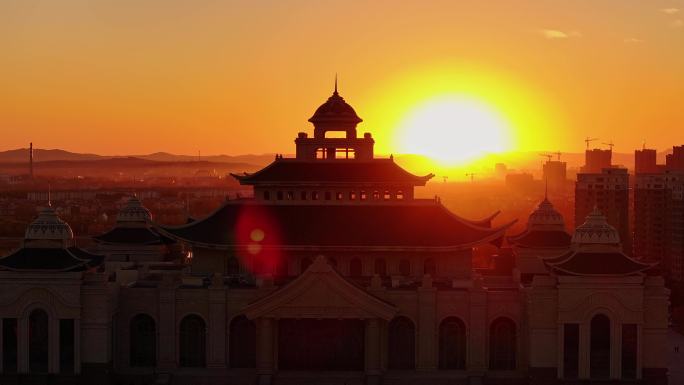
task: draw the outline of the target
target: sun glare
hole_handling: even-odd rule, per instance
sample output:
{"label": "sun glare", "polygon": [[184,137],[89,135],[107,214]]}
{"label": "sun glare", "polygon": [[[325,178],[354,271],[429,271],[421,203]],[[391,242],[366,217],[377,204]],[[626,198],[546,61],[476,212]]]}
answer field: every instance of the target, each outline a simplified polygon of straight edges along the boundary
{"label": "sun glare", "polygon": [[498,112],[483,102],[475,99],[457,95],[455,96],[445,96],[426,101],[409,112],[402,122],[397,132],[402,152],[427,156],[449,166],[462,165],[471,162],[488,154],[506,151],[510,149],[510,129],[508,124]]}

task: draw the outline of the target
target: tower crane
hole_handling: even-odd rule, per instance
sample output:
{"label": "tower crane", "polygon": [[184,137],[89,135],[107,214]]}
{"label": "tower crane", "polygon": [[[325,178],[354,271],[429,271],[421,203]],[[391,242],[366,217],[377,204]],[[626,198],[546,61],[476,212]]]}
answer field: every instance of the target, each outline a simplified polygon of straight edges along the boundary
{"label": "tower crane", "polygon": [[550,162],[552,158],[553,155],[551,154],[540,153],[539,156],[546,157],[548,162]]}
{"label": "tower crane", "polygon": [[612,140],[611,141],[606,143],[607,142],[601,143],[608,146],[609,146],[609,147],[612,152],[614,145],[614,144]]}
{"label": "tower crane", "polygon": [[471,183],[475,182],[474,181],[474,176],[477,174],[476,173],[471,173],[473,172],[469,173],[464,174],[468,177],[470,177]]}
{"label": "tower crane", "polygon": [[584,141],[585,141],[586,145],[586,149],[588,150],[589,148],[590,142],[597,140],[598,140],[598,138],[594,138],[586,137]]}

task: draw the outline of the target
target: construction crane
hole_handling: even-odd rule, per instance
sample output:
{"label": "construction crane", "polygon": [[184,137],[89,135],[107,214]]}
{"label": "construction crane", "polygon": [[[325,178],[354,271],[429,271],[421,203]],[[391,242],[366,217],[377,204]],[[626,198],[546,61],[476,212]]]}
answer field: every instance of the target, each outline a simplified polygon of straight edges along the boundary
{"label": "construction crane", "polygon": [[469,176],[472,184],[474,181],[474,175],[475,177],[476,173],[467,173],[465,174],[468,178]]}
{"label": "construction crane", "polygon": [[448,177],[449,176],[443,176],[442,178],[444,183],[447,183]]}
{"label": "construction crane", "polygon": [[548,162],[550,162],[552,158],[553,155],[552,154],[548,154],[540,153],[539,156],[546,157]]}
{"label": "construction crane", "polygon": [[589,148],[590,142],[597,140],[598,140],[598,138],[594,138],[586,137],[584,141],[585,141],[586,145],[586,149],[588,150]]}
{"label": "construction crane", "polygon": [[609,146],[609,147],[612,152],[614,145],[614,144],[612,140],[611,141],[606,143],[607,142],[601,143],[608,146]]}

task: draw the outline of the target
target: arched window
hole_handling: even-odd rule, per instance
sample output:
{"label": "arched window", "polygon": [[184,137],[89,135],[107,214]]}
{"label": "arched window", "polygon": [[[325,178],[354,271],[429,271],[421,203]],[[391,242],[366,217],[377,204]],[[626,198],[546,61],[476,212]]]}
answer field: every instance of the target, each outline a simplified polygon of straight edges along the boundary
{"label": "arched window", "polygon": [[230,323],[229,338],[229,363],[231,368],[252,368],[256,367],[256,327],[253,321],[247,319],[243,314],[234,318]]}
{"label": "arched window", "polygon": [[410,370],[415,368],[415,327],[412,321],[405,317],[396,317],[388,324],[388,369],[401,369]]}
{"label": "arched window", "polygon": [[350,262],[349,271],[349,275],[353,277],[358,277],[363,275],[362,267],[362,263],[360,259],[356,258],[353,258]]}
{"label": "arched window", "polygon": [[404,199],[404,195],[402,190],[398,190],[396,194],[396,199],[398,200],[402,200]]}
{"label": "arched window", "polygon": [[489,335],[489,365],[491,370],[514,370],[516,367],[516,346],[517,342],[516,331],[516,324],[511,320],[503,317],[494,320],[490,326]]}
{"label": "arched window", "polygon": [[435,277],[436,275],[436,265],[434,259],[430,258],[429,258],[424,261],[423,271],[424,269],[424,274],[427,274],[431,276],[431,277]]}
{"label": "arched window", "polygon": [[382,277],[386,276],[387,272],[386,267],[386,263],[384,259],[382,258],[378,258],[375,260],[374,267],[374,273]]}
{"label": "arched window", "polygon": [[312,263],[311,259],[307,257],[306,257],[302,259],[300,263],[300,267],[301,273],[304,273]]}
{"label": "arched window", "polygon": [[390,200],[391,198],[391,194],[389,190],[385,190],[383,195],[383,199],[386,200]]}
{"label": "arched window", "polygon": [[380,199],[380,195],[379,191],[375,190],[374,192],[373,190],[373,197],[372,195],[373,200],[378,200]]}
{"label": "arched window", "polygon": [[29,316],[29,371],[32,373],[48,373],[49,318],[47,313],[41,309],[36,309],[31,312]]}
{"label": "arched window", "polygon": [[464,370],[466,361],[466,341],[465,324],[459,318],[453,317],[448,317],[441,322],[439,329],[439,369]]}
{"label": "arched window", "polygon": [[611,334],[610,318],[602,314],[597,314],[591,319],[590,344],[590,378],[608,378],[610,375]]}
{"label": "arched window", "polygon": [[402,276],[408,276],[411,274],[411,270],[410,261],[406,259],[402,259],[399,264],[399,271]]}
{"label": "arched window", "polygon": [[156,327],[154,319],[148,315],[144,314],[138,314],[130,320],[130,333],[129,358],[131,367],[152,367],[156,366]]}
{"label": "arched window", "polygon": [[188,315],[181,320],[179,334],[179,366],[184,367],[206,367],[206,328],[204,320],[200,317],[196,315]]}

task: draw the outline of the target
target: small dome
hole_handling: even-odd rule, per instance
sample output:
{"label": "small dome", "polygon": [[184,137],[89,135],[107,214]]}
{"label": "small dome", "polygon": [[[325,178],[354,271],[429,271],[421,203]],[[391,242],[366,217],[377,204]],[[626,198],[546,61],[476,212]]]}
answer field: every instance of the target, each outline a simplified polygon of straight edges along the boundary
{"label": "small dome", "polygon": [[321,123],[344,123],[356,125],[362,121],[353,108],[338,94],[336,89],[333,94],[326,102],[319,106],[313,115],[308,121],[314,124],[315,126]]}
{"label": "small dome", "polygon": [[572,241],[573,244],[582,245],[593,245],[597,244],[610,245],[620,245],[620,238],[616,229],[607,223],[606,217],[601,214],[597,208],[595,208],[586,218],[585,222],[581,225],[577,227],[573,236]]}
{"label": "small dome", "polygon": [[545,198],[531,214],[528,219],[528,228],[535,227],[559,227],[563,230],[565,225],[563,217],[554,207],[549,200]]}
{"label": "small dome", "polygon": [[34,240],[47,240],[68,241],[73,239],[73,234],[72,230],[68,224],[58,217],[54,209],[50,205],[40,211],[37,218],[31,223],[28,226],[25,233],[25,239],[29,241]]}
{"label": "small dome", "polygon": [[151,220],[151,215],[149,210],[143,206],[139,199],[134,196],[129,199],[126,205],[119,212],[117,218],[117,222],[121,223],[123,222],[127,222],[146,223]]}

